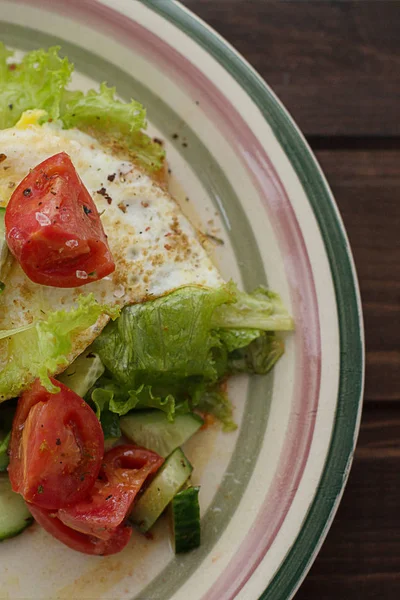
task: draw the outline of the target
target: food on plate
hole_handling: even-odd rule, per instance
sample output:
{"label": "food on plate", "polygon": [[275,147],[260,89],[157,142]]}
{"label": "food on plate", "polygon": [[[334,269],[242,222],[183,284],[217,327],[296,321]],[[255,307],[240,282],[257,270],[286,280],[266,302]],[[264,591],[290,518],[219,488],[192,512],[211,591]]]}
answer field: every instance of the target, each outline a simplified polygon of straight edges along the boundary
{"label": "food on plate", "polygon": [[226,378],[239,373],[266,374],[285,351],[280,332],[293,330],[293,321],[276,293],[261,287],[247,294],[223,279],[202,245],[202,240],[168,192],[164,149],[145,134],[145,110],[136,100],[126,104],[115,98],[115,91],[104,84],[86,93],[67,89],[73,67],[55,48],[30,52],[17,64],[5,46],[0,47],[0,346],[0,540],[21,533],[34,519],[51,535],[70,548],[89,554],[106,555],[122,551],[132,536],[148,531],[165,511],[172,519],[175,552],[186,552],[200,545],[199,489],[194,483],[196,465],[191,465],[181,446],[213,418],[228,432],[236,428],[233,409],[226,392]]}

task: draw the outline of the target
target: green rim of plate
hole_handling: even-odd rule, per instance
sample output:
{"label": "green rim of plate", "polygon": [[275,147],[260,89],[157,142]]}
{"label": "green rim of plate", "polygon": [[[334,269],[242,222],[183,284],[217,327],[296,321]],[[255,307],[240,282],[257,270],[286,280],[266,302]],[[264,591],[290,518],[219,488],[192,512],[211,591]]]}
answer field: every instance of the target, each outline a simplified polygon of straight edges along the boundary
{"label": "green rim of plate", "polygon": [[328,257],[335,293],[338,312],[340,343],[340,368],[339,387],[335,421],[330,446],[322,475],[315,496],[299,534],[260,600],[281,600],[292,597],[305,577],[327,533],[336,511],[349,473],[355,447],[361,412],[364,376],[364,342],[361,306],[356,275],[346,234],[330,189],[311,150],[289,114],[267,85],[251,66],[222,38],[186,8],[172,1],[140,0],[143,4],[172,23],[195,41],[221,64],[247,93],[260,110],[291,163],[300,181],[315,215]]}

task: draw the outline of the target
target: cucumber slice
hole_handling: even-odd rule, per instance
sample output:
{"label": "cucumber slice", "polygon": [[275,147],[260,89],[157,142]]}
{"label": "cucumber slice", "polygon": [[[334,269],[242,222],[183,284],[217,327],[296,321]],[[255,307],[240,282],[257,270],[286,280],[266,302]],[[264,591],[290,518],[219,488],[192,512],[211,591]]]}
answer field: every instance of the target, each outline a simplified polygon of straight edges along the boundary
{"label": "cucumber slice", "polygon": [[172,499],[182,487],[189,477],[193,469],[191,465],[180,448],[177,448],[166,460],[150,484],[136,503],[131,514],[130,518],[141,532],[147,532],[159,517]]}
{"label": "cucumber slice", "polygon": [[127,438],[137,444],[153,451],[164,457],[169,456],[171,452],[188,440],[192,435],[198,431],[203,424],[202,418],[196,414],[190,413],[176,416],[173,422],[168,421],[167,417],[163,412],[156,410],[133,412],[125,416],[120,419],[120,426],[122,431]]}
{"label": "cucumber slice", "polygon": [[90,352],[86,352],[76,358],[66,370],[58,376],[58,380],[64,384],[80,396],[84,397],[89,390],[103,373],[105,369],[99,356]]}
{"label": "cucumber slice", "polygon": [[171,503],[172,520],[174,536],[175,553],[184,553],[200,546],[200,510],[198,496],[200,487],[189,487],[176,494]]}
{"label": "cucumber slice", "polygon": [[6,436],[1,435],[0,438],[1,439],[0,446],[0,472],[5,472],[7,469],[9,462],[8,448],[11,435],[10,431]]}
{"label": "cucumber slice", "polygon": [[11,485],[8,476],[0,476],[0,540],[4,540],[17,535],[20,533],[34,521],[22,497],[18,494],[12,491]]}

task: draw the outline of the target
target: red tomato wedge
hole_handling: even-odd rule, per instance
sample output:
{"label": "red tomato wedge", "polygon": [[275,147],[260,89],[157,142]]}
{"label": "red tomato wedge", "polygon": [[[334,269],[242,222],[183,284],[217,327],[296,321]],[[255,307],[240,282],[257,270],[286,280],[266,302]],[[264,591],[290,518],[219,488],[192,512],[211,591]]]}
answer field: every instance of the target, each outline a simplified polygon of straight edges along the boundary
{"label": "red tomato wedge", "polygon": [[106,540],[104,540],[84,534],[69,528],[60,521],[57,517],[57,512],[46,510],[34,505],[28,504],[29,510],[36,521],[50,534],[71,549],[87,554],[104,556],[118,553],[127,545],[132,533],[131,527],[123,525],[116,528],[111,536]]}
{"label": "red tomato wedge", "polygon": [[47,159],[35,167],[16,188],[7,206],[5,216],[6,241],[12,253],[26,274],[33,282],[44,285],[64,288],[77,287],[101,279],[115,270],[115,266],[96,206],[76,171],[69,156],[62,152]]}
{"label": "red tomato wedge", "polygon": [[13,490],[21,494],[26,501],[48,509],[57,509],[81,501],[91,490],[99,473],[104,452],[104,438],[101,426],[95,414],[85,401],[71,390],[52,378],[52,383],[60,388],[60,392],[51,394],[36,380],[31,388],[21,395],[14,418],[10,446],[10,454],[9,475]]}
{"label": "red tomato wedge", "polygon": [[122,445],[112,449],[105,454],[99,476],[89,496],[84,500],[66,508],[59,510],[57,514],[59,519],[67,526],[82,533],[105,540],[112,538],[116,529],[121,525],[130,512],[137,494],[143,485],[147,477],[155,473],[163,463],[164,459],[154,452],[132,445]]}

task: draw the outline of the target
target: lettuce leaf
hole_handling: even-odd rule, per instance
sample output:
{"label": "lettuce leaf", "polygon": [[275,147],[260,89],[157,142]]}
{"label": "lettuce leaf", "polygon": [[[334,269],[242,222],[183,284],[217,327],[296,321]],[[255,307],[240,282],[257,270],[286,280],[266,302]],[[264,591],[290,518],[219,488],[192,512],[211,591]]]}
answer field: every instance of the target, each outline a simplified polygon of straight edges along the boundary
{"label": "lettuce leaf", "polygon": [[[181,288],[161,298],[124,308],[120,317],[115,323],[109,323],[92,345],[92,350],[98,354],[106,368],[106,375],[99,380],[91,396],[99,411],[103,410],[96,398],[107,394],[106,409],[121,416],[132,410],[147,408],[156,408],[165,412],[171,421],[177,413],[197,409],[215,415],[224,425],[225,429],[233,429],[232,407],[220,384],[229,373],[266,373],[283,352],[283,344],[273,332],[267,332],[251,327],[246,329],[246,324],[256,322],[270,328],[270,320],[279,316],[281,327],[286,328],[291,320],[277,296],[263,289],[251,294],[240,293],[233,284],[229,283],[216,289],[209,289],[192,286]],[[220,324],[224,321],[230,324],[227,328],[214,328],[214,323]]]}
{"label": "lettuce leaf", "polygon": [[100,91],[90,90],[85,94],[80,91],[64,91],[62,98],[60,112],[60,116],[63,123],[66,128],[79,127],[83,125],[88,126],[93,125],[100,130],[105,130],[112,134],[113,130],[119,133],[128,134],[146,127],[146,112],[143,106],[138,102],[133,100],[128,104],[122,102],[115,98],[115,88],[109,87],[103,82],[100,86]]}
{"label": "lettuce leaf", "polygon": [[200,395],[196,404],[195,405],[197,410],[203,413],[211,414],[221,422],[223,426],[223,430],[227,432],[237,430],[237,425],[233,418],[233,407],[225,390],[220,386],[213,386],[213,387],[205,391]]}
{"label": "lettuce leaf", "polygon": [[221,345],[219,337],[211,328],[211,320],[216,307],[235,299],[230,286],[226,285],[216,289],[208,289],[191,286],[180,289],[160,298],[144,303],[125,307],[119,319],[113,323],[109,323],[103,332],[93,343],[93,351],[97,353],[113,378],[124,388],[136,389],[141,385],[175,385],[188,377],[197,377],[211,381],[217,381],[218,374],[213,357],[213,348]]}
{"label": "lettuce leaf", "polygon": [[[122,389],[115,386],[110,382],[103,381],[98,384],[106,387],[98,387],[93,390],[89,398],[94,404],[97,416],[101,420],[104,409],[121,416],[127,414],[130,410],[148,408],[152,408],[161,410],[166,413],[168,419],[172,421],[174,419],[176,407],[175,399],[172,394],[168,394],[164,397],[153,394],[151,386],[142,384],[137,390],[128,390],[125,394]],[[187,406],[186,412],[190,409]]]}
{"label": "lettuce leaf", "polygon": [[254,340],[262,334],[262,331],[258,329],[217,329],[218,335],[221,340],[229,353],[237,349],[242,348],[247,346]]}
{"label": "lettuce leaf", "polygon": [[221,306],[215,310],[212,321],[213,326],[219,328],[248,328],[257,329],[265,331],[289,331],[294,329],[293,320],[285,308],[279,295],[261,286],[249,294],[236,290],[237,302]]}
{"label": "lettuce leaf", "polygon": [[46,111],[50,119],[57,120],[60,115],[60,103],[64,90],[70,79],[73,67],[66,58],[62,59],[58,54],[59,48],[53,47],[48,50],[37,50],[27,53],[19,64],[9,64],[9,58],[14,54],[7,50],[4,45],[0,42],[0,128],[3,129],[15,125],[24,111],[30,109],[42,109]]}
{"label": "lettuce leaf", "polygon": [[73,339],[80,333],[95,324],[100,315],[107,314],[114,319],[119,315],[119,309],[99,304],[95,299],[92,293],[87,296],[80,296],[77,307],[68,312],[64,310],[56,311],[48,314],[44,320],[36,322],[29,326],[12,330],[0,331],[0,337],[2,341],[0,345],[0,400],[17,395],[37,377],[48,391],[55,393],[59,389],[51,383],[49,376],[55,373],[62,367],[68,365],[67,357],[71,350]]}
{"label": "lettuce leaf", "polygon": [[9,62],[13,54],[0,42],[0,130],[15,125],[24,111],[31,109],[42,109],[48,114],[40,120],[60,120],[65,129],[76,127],[104,140],[114,149],[117,145],[119,150],[130,156],[151,173],[162,169],[165,156],[163,148],[140,130],[147,128],[146,113],[142,105],[133,99],[130,103],[123,103],[115,97],[115,89],[102,83],[99,91],[90,90],[86,93],[67,90],[74,67],[67,59],[59,56],[59,47],[37,50],[27,53],[19,64]]}
{"label": "lettuce leaf", "polygon": [[265,374],[270,371],[277,361],[284,354],[284,345],[282,340],[278,338],[274,332],[261,332],[260,336],[254,339],[248,346],[242,347],[232,351],[228,357],[228,364],[227,369],[230,374],[244,373]]}

